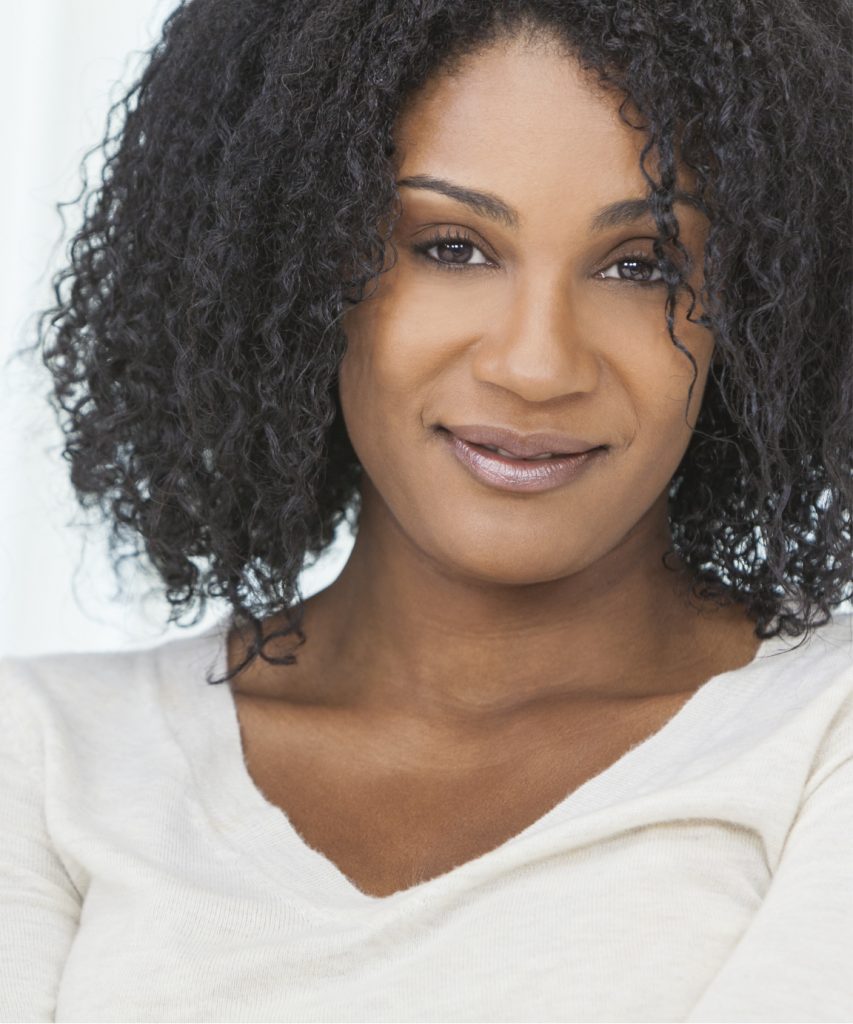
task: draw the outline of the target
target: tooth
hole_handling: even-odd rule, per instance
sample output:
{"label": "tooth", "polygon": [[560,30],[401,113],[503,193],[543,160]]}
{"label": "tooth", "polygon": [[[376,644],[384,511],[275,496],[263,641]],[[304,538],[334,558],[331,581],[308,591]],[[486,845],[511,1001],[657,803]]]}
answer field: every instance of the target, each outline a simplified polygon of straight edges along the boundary
{"label": "tooth", "polygon": [[509,458],[518,459],[520,458],[529,461],[551,458],[556,454],[549,452],[534,456],[526,457],[518,456],[511,452],[496,446],[482,444],[481,447],[497,453]]}

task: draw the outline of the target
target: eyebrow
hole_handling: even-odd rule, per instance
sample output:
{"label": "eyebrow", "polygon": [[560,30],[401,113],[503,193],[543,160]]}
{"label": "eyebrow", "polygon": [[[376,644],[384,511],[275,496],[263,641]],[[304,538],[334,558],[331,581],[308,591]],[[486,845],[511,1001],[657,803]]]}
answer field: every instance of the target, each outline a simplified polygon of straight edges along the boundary
{"label": "eyebrow", "polygon": [[[503,225],[516,230],[521,222],[517,211],[493,193],[472,189],[442,178],[424,174],[418,174],[398,180],[397,185],[438,192],[467,206],[476,213]],[[633,224],[652,213],[650,198],[626,198],[613,202],[597,211],[591,223],[591,232],[596,233],[615,227]],[[677,190],[674,194],[674,202],[684,202],[702,211],[703,205],[697,195]]]}

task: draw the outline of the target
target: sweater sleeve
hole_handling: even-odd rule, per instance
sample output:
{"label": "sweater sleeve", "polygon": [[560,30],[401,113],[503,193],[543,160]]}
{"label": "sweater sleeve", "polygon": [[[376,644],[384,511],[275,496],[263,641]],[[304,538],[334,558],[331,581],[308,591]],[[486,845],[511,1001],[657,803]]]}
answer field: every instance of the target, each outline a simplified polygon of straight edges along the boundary
{"label": "sweater sleeve", "polygon": [[779,864],[762,905],[731,954],[691,1012],[687,1022],[735,1021],[742,1022],[853,1022],[853,755],[849,755],[826,772],[804,800],[786,839]]}
{"label": "sweater sleeve", "polygon": [[27,671],[21,659],[0,658],[0,1021],[54,1022],[58,984],[79,920],[81,899],[52,844],[45,814],[44,783],[44,743],[34,716],[27,711]]}

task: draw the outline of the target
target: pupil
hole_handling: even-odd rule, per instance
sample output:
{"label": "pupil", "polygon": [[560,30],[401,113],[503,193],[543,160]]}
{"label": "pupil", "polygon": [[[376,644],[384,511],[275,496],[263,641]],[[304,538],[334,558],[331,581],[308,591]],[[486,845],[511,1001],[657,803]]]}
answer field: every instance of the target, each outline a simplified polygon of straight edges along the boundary
{"label": "pupil", "polygon": [[640,276],[641,277],[648,277],[649,269],[642,261],[634,260],[623,260],[623,265],[629,268],[629,275],[632,277]]}
{"label": "pupil", "polygon": [[[455,257],[463,257],[468,254],[459,251],[460,248],[464,250],[470,246],[470,243],[460,241],[458,242],[446,242],[442,243],[443,247],[451,250],[451,255]],[[458,262],[464,262],[461,258]]]}

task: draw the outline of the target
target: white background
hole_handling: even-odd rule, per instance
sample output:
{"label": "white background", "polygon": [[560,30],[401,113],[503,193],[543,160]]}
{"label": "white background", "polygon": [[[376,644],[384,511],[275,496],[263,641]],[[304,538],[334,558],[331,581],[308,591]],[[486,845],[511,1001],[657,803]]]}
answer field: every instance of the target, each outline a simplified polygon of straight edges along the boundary
{"label": "white background", "polygon": [[[103,138],[108,107],[131,85],[175,0],[0,0],[4,17],[0,45],[0,110],[3,158],[0,162],[1,233],[0,238],[0,655],[133,647],[199,631],[228,611],[223,602],[212,603],[204,620],[192,627],[166,626],[169,608],[152,577],[142,578],[124,603],[116,600],[117,585],[107,560],[106,527],[84,530],[87,515],[76,505],[61,453],[62,436],[46,397],[50,379],[39,359],[8,361],[12,352],[34,339],[33,313],[52,302],[49,275],[61,262],[65,245],[77,223],[73,211],[65,210],[69,231],[60,245],[62,222],[54,204],[74,198],[80,187],[79,165],[84,153]],[[304,573],[303,590],[306,596],[332,581],[345,561],[353,542],[347,530],[321,562]],[[98,158],[88,160],[90,180],[98,180]]]}

